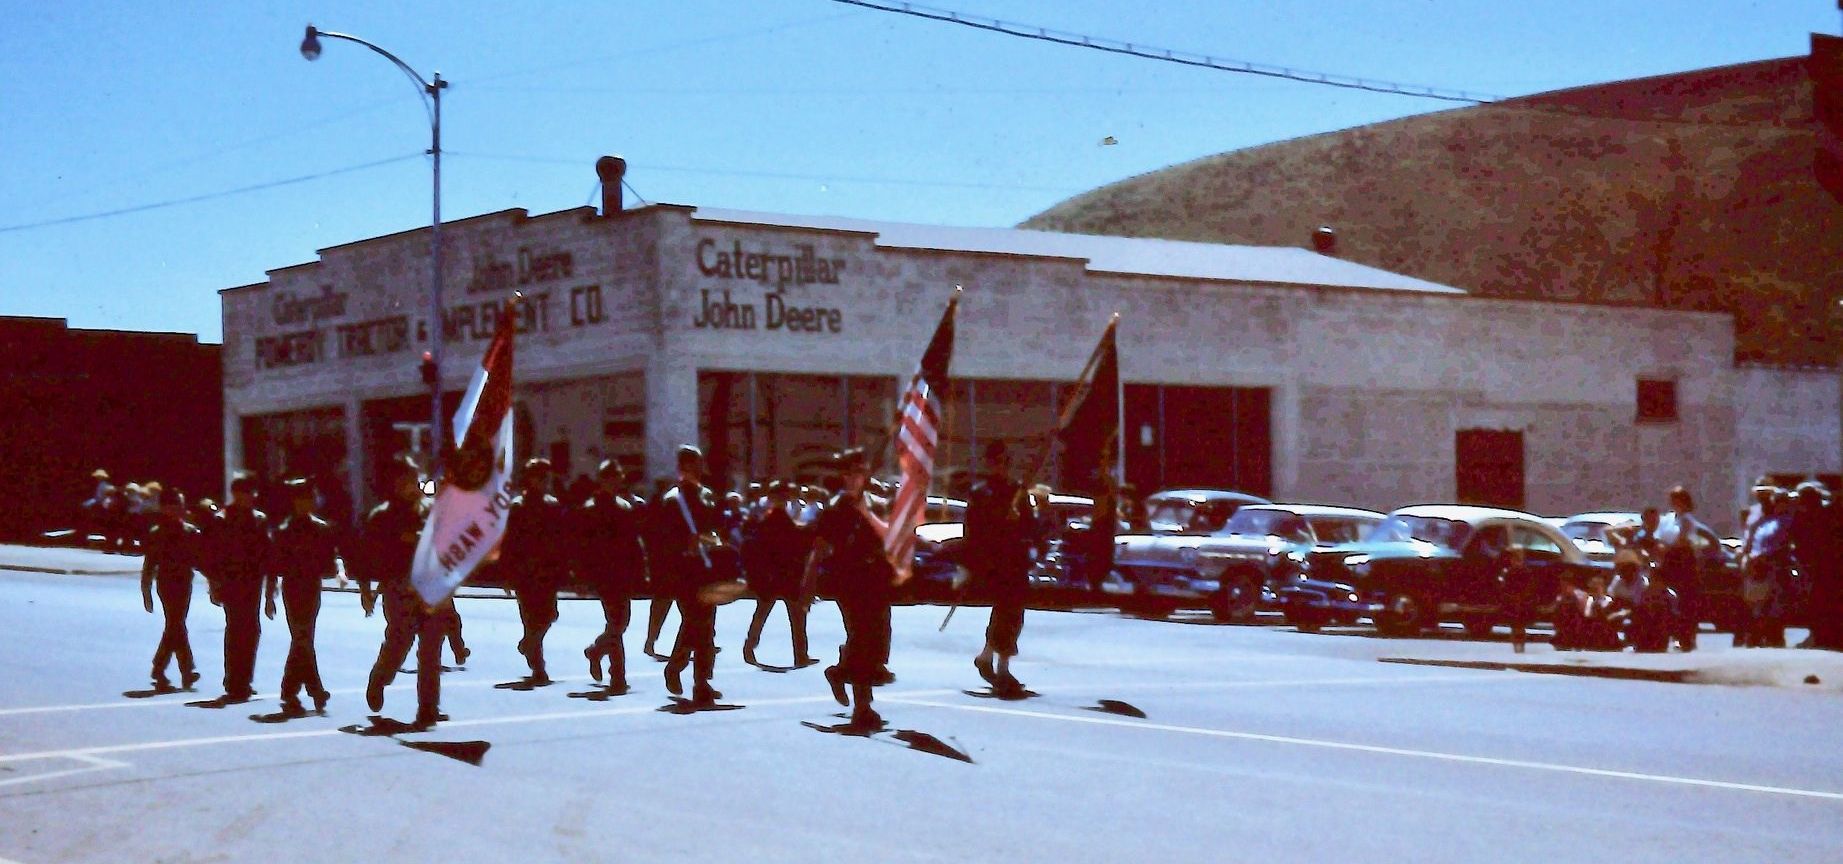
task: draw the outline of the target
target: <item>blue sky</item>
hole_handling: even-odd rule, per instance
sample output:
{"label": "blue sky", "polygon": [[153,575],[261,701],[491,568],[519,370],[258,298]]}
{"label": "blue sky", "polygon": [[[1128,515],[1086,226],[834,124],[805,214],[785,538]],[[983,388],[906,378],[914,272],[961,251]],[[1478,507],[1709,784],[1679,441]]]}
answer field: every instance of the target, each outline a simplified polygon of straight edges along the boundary
{"label": "blue sky", "polygon": [[[639,0],[595,3],[377,2],[139,4],[5,1],[0,62],[0,314],[67,317],[73,326],[182,331],[220,339],[217,289],[261,281],[266,270],[311,260],[320,248],[429,223],[428,122],[411,83],[381,58],[352,44],[329,42],[316,63],[296,51],[306,24],[357,34],[388,48],[426,76],[438,69],[453,84],[444,99],[444,215],[451,219],[518,206],[539,213],[591,203],[594,158],[612,152],[630,160],[629,182],[648,201],[949,224],[1010,225],[1091,187],[1227,150],[1450,107],[1445,103],[1196,69],[1051,45],[818,0]],[[932,0],[933,7],[1250,62],[1507,95],[1805,53],[1810,31],[1837,33],[1840,14],[1831,0],[1547,0],[1519,3],[1478,0],[1126,3],[1109,0]],[[318,179],[111,217],[26,228],[20,226],[339,171]]]}

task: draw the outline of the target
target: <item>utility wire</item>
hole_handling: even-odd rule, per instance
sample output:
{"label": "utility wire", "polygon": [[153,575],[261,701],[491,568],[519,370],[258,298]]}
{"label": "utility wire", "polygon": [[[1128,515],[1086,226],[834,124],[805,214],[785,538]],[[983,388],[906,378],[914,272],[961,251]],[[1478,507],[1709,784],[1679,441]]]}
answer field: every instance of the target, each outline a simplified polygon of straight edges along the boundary
{"label": "utility wire", "polygon": [[6,233],[149,211],[280,187],[368,169],[424,157],[424,151],[394,157],[322,172],[182,198],[105,211],[27,223],[0,226],[0,233]]}
{"label": "utility wire", "polygon": [[[691,166],[629,162],[631,166],[651,171],[771,179],[808,181],[825,183],[848,182],[902,186],[980,189],[996,189],[1066,193],[1085,191],[1076,188],[969,182],[918,180],[918,179],[865,176],[809,174],[731,169],[716,169]],[[445,151],[451,157],[581,166],[589,160],[555,157],[452,151]]]}
{"label": "utility wire", "polygon": [[1085,35],[950,11],[910,3],[880,2],[873,0],[831,0],[841,4],[955,24],[1017,37],[1221,71],[1264,76],[1335,87],[1469,104],[1482,104],[1498,101],[1501,97],[1443,88],[1399,83],[1254,63],[1136,44],[1110,38]]}

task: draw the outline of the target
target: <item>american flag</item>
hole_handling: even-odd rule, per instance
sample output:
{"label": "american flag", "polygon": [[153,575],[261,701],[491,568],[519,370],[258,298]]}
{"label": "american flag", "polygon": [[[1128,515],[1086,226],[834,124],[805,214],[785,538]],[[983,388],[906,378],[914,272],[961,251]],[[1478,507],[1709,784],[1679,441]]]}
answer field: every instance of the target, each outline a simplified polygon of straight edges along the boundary
{"label": "american flag", "polygon": [[953,347],[955,318],[959,296],[957,292],[948,304],[921,361],[919,368],[900,400],[895,437],[895,450],[902,478],[891,506],[884,548],[899,582],[907,580],[911,575],[915,542],[915,530],[922,517],[931,481],[940,428],[940,397],[944,391]]}

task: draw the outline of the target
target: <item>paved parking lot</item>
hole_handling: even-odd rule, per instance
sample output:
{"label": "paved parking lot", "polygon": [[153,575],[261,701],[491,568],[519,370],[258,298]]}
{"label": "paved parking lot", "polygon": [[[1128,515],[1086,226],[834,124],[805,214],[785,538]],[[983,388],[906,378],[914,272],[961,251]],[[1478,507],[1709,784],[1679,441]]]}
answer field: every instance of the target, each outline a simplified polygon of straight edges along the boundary
{"label": "paved parking lot", "polygon": [[[0,571],[0,830],[0,860],[12,862],[296,859],[597,860],[1280,860],[1548,861],[1558,859],[1838,861],[1843,851],[1843,752],[1836,694],[1787,688],[1694,686],[1377,663],[1420,642],[1296,633],[1268,626],[1185,626],[1098,613],[1032,613],[1016,671],[1039,697],[1010,703],[967,695],[985,610],[964,610],[943,633],[935,606],[896,610],[895,682],[877,694],[892,731],[868,739],[818,733],[800,722],[833,723],[838,713],[816,668],[778,674],[743,666],[738,648],[750,601],[722,609],[717,685],[738,709],[679,716],[657,710],[668,702],[654,661],[632,662],[633,693],[599,702],[569,695],[589,690],[577,653],[599,627],[596,604],[568,601],[549,642],[558,684],[525,693],[494,688],[521,675],[513,604],[492,598],[461,601],[474,660],[443,680],[449,721],[431,732],[371,737],[360,690],[383,622],[362,617],[351,595],[329,594],[319,636],[322,670],[335,695],[328,715],[269,725],[249,719],[274,710],[286,629],[267,621],[258,669],[259,701],[215,710],[185,705],[214,694],[222,625],[206,602],[195,603],[190,624],[207,678],[199,693],[135,699],[160,623],[142,611],[132,579]],[[840,640],[836,611],[824,604],[814,612],[814,648],[823,655]],[[406,720],[415,710],[407,676],[390,692],[385,714]],[[760,659],[787,663],[784,623],[776,617]]]}

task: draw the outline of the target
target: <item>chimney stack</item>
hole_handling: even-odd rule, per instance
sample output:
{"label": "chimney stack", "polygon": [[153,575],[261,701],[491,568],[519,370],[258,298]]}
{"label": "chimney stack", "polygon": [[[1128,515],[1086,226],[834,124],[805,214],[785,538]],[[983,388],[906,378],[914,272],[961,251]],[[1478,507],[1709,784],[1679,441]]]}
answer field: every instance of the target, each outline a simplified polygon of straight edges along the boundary
{"label": "chimney stack", "polygon": [[601,184],[602,202],[601,216],[605,218],[619,214],[622,209],[622,186],[626,165],[624,159],[614,156],[602,156],[595,164],[595,169]]}
{"label": "chimney stack", "polygon": [[1330,225],[1322,225],[1312,232],[1312,244],[1315,251],[1323,255],[1332,256],[1336,254],[1336,234]]}

